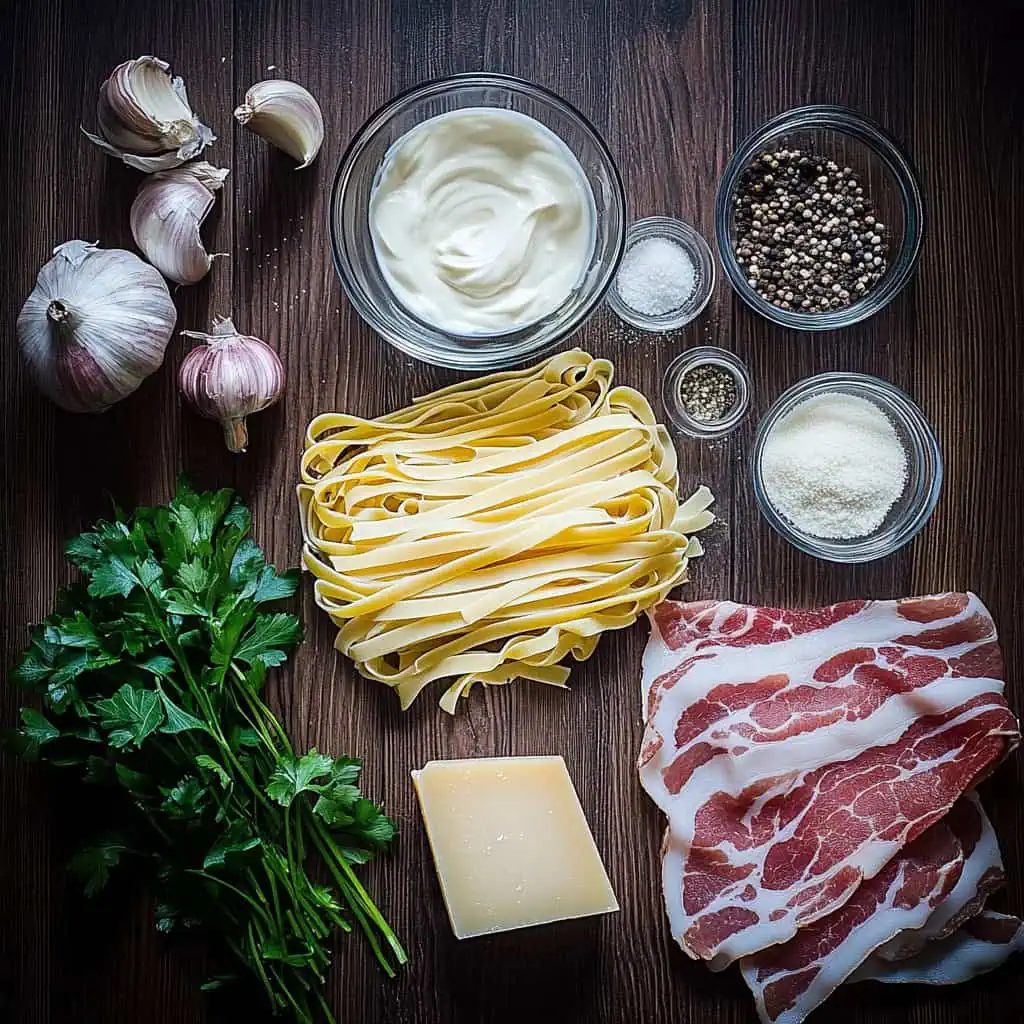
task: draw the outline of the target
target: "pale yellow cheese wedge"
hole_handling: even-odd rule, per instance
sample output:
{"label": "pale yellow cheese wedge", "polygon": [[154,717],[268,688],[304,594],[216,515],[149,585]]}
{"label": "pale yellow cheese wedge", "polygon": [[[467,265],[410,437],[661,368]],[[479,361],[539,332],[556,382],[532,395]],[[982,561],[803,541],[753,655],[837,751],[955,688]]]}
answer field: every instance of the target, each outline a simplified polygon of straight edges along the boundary
{"label": "pale yellow cheese wedge", "polygon": [[559,756],[501,757],[429,762],[423,769],[412,773],[453,931],[459,939],[619,910],[618,904],[563,759]]}

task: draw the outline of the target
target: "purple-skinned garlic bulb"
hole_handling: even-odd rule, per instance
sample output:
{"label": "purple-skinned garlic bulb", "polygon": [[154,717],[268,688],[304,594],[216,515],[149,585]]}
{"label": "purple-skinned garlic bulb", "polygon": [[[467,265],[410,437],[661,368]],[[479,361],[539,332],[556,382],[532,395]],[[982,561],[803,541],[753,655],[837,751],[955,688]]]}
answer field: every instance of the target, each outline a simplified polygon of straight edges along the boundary
{"label": "purple-skinned garlic bulb", "polygon": [[179,370],[179,387],[184,399],[202,415],[221,424],[228,449],[236,453],[244,452],[248,444],[246,417],[269,407],[278,401],[283,391],[285,380],[283,365],[276,352],[260,339],[238,334],[231,317],[215,319],[211,333],[184,331],[183,335],[203,342],[187,354]]}
{"label": "purple-skinned garlic bulb", "polygon": [[40,269],[35,287],[17,317],[17,339],[36,385],[54,402],[71,412],[100,412],[135,391],[162,363],[176,320],[176,309],[160,272],[129,251],[99,248],[97,244],[75,239],[55,248],[52,258]]}

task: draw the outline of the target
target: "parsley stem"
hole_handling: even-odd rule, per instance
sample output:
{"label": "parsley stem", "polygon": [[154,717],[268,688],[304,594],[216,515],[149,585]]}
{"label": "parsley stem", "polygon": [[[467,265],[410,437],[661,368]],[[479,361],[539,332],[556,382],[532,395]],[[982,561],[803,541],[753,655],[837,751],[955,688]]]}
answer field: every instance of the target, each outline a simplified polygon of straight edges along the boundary
{"label": "parsley stem", "polygon": [[286,847],[286,851],[289,873],[290,874],[296,873],[297,869],[293,853],[291,819],[291,807],[287,807],[284,813]]}
{"label": "parsley stem", "polygon": [[266,912],[261,905],[249,895],[225,879],[204,870],[191,869],[185,869],[185,873],[206,879],[221,887],[228,889],[250,905],[256,913],[266,924],[271,924]]}
{"label": "parsley stem", "polygon": [[[280,664],[301,638],[301,622],[288,612],[264,613],[263,606],[294,593],[298,574],[279,574],[249,538],[250,514],[228,489],[199,495],[183,482],[172,503],[116,516],[69,542],[68,556],[86,578],[62,594],[55,611],[36,627],[15,679],[42,697],[49,718],[27,709],[17,736],[23,754],[75,771],[89,784],[107,791],[96,807],[121,814],[117,829],[76,857],[88,889],[101,887],[118,858],[135,853],[154,869],[160,931],[194,923],[207,927],[262,985],[272,1009],[293,1024],[336,1023],[321,986],[332,961],[332,930],[363,931],[378,962],[391,977],[407,956],[352,868],[385,847],[394,826],[357,788],[358,761],[311,752],[299,758],[284,726],[270,707],[264,686],[265,668]],[[331,879],[323,884],[306,860],[323,858]]]}
{"label": "parsley stem", "polygon": [[325,1020],[334,1024],[335,1020],[332,1010],[321,991],[317,991],[316,995],[321,1011]]}
{"label": "parsley stem", "polygon": [[[349,864],[334,846],[332,841],[318,821],[313,822],[313,838],[328,868],[371,944],[378,960],[390,976],[394,976],[394,970],[377,943],[370,926],[370,920],[375,924],[394,952],[397,963],[401,965],[407,962],[407,954],[352,870]],[[368,922],[364,909],[369,916]]]}
{"label": "parsley stem", "polygon": [[269,861],[265,858],[263,864],[269,883],[276,924],[279,932],[283,932],[283,928],[281,908],[278,893],[277,883]]}
{"label": "parsley stem", "polygon": [[267,800],[262,791],[254,782],[238,760],[223,734],[220,725],[219,718],[210,701],[209,696],[194,678],[189,663],[176,638],[172,636],[162,615],[154,605],[153,599],[149,591],[143,588],[146,600],[163,642],[171,652],[183,675],[194,699],[203,710],[207,726],[233,767],[243,779],[260,802],[266,804]]}
{"label": "parsley stem", "polygon": [[[289,739],[280,722],[256,693],[251,690],[246,682],[244,673],[240,670],[236,663],[232,662],[232,668],[240,684],[238,689],[255,715],[273,728],[281,745],[282,751],[288,756],[293,756],[293,750]],[[267,745],[276,752],[273,742],[267,739]]]}
{"label": "parsley stem", "polygon": [[[304,1007],[299,1005],[289,989],[282,979],[276,966],[270,965],[270,973],[273,975],[278,987],[292,1007],[300,1024],[312,1024],[313,1020],[312,1014],[308,1006]],[[335,1024],[333,1017],[330,1017],[330,1024]],[[296,976],[299,977],[301,982],[301,976]]]}
{"label": "parsley stem", "polygon": [[265,988],[269,1000],[272,1006],[276,1006],[277,1002],[273,988],[269,979],[263,970],[261,961],[257,958],[251,957],[246,949],[242,945],[232,938],[228,937],[227,944],[238,960],[244,963],[250,963],[252,972],[257,976]]}
{"label": "parsley stem", "polygon": [[279,1002],[279,998],[264,968],[262,955],[253,933],[253,927],[251,921],[247,931],[247,938],[249,949],[249,955],[240,957],[243,961],[247,960],[251,964],[252,968],[264,984],[270,996],[272,1005],[277,1006]]}

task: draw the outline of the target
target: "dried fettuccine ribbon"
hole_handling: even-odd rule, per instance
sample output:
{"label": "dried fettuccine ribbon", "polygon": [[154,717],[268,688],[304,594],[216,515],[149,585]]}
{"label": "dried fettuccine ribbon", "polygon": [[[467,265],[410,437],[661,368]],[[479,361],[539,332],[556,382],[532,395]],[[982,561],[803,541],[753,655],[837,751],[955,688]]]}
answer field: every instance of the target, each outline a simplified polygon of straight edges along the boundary
{"label": "dried fettuccine ribbon", "polygon": [[450,713],[475,684],[498,685],[522,678],[564,687],[570,670],[560,662],[569,654],[579,661],[591,656],[602,631],[625,627],[687,577],[687,560],[704,552],[693,534],[713,522],[711,493],[703,485],[685,502],[678,501],[676,451],[642,394],[625,387],[612,388],[613,365],[577,350],[556,355],[533,369],[495,374],[440,390],[395,413],[371,421],[336,413],[317,416],[308,428],[298,490],[304,538],[303,564],[315,577],[315,599],[339,628],[336,647],[354,660],[361,674],[393,687],[405,709],[432,681],[450,680],[440,706]]}

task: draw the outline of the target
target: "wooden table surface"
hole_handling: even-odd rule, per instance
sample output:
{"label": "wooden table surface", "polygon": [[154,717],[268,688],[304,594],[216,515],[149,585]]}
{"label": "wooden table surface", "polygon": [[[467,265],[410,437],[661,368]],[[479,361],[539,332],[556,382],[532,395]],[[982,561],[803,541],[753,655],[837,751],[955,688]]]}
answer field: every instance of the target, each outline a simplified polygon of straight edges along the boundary
{"label": "wooden table surface", "polygon": [[[201,485],[236,485],[254,507],[257,536],[278,564],[296,564],[300,547],[294,492],[303,426],[318,411],[379,415],[456,376],[403,358],[365,328],[344,298],[328,256],[325,226],[329,182],[342,150],[365,117],[398,90],[439,75],[482,68],[514,73],[552,88],[581,109],[606,137],[624,176],[632,217],[670,213],[694,222],[710,239],[715,186],[735,143],[770,115],[806,102],[842,102],[876,117],[902,141],[919,168],[929,217],[921,267],[908,290],[873,320],[842,332],[806,335],[775,328],[746,310],[721,282],[708,312],[692,327],[665,338],[638,337],[602,309],[578,340],[656,401],[664,367],[682,348],[709,341],[737,350],[755,374],[754,408],[745,428],[727,445],[678,444],[685,489],[704,481],[716,492],[719,518],[685,595],[798,604],[972,587],[984,597],[1002,630],[1011,702],[1024,709],[1024,633],[1020,581],[1024,286],[1024,135],[1019,36],[1009,10],[962,0],[720,0],[530,0],[350,0],[49,1],[6,4],[0,23],[0,100],[3,104],[0,360],[0,567],[1,663],[8,666],[68,573],[61,542],[117,499],[124,506],[167,499],[182,469]],[[412,963],[398,981],[386,981],[360,941],[340,940],[329,995],[340,1021],[368,1024],[497,1024],[579,1020],[645,1024],[754,1021],[753,1003],[735,972],[714,976],[686,959],[668,936],[659,884],[660,815],[641,792],[633,766],[641,731],[636,687],[646,626],[606,637],[591,662],[575,669],[569,694],[526,684],[474,696],[454,719],[424,697],[404,716],[389,692],[361,679],[332,648],[334,631],[313,604],[307,582],[300,602],[309,640],[273,685],[273,702],[299,745],[365,756],[367,789],[386,804],[403,828],[396,853],[367,871],[370,888],[408,946]],[[78,130],[93,124],[95,88],[117,62],[145,52],[165,57],[185,78],[193,104],[220,136],[208,159],[232,171],[207,229],[211,249],[230,253],[199,286],[178,291],[179,327],[197,328],[223,312],[279,350],[289,378],[284,403],[253,420],[249,454],[229,456],[213,425],[181,410],[174,374],[188,343],[174,339],[164,368],[104,416],[61,414],[30,386],[16,352],[13,321],[50,249],[71,237],[131,248],[127,213],[138,175],[99,153]],[[87,904],[65,878],[67,795],[45,773],[5,760],[0,768],[0,1021],[175,1024],[217,1017],[197,988],[211,959],[200,943],[170,946],[153,932],[151,909],[142,897]],[[932,522],[906,550],[873,566],[833,567],[796,553],[759,519],[744,461],[758,417],[785,386],[820,370],[870,371],[910,390],[935,426],[946,456],[946,486]],[[408,773],[431,757],[560,752],[566,759],[623,907],[618,915],[458,944],[448,928]],[[1024,979],[1020,961],[981,981],[941,992],[863,985],[839,992],[819,1016],[838,1022],[1019,1022]],[[318,162],[302,173],[231,120],[249,83],[274,75],[295,78],[322,100],[327,138]],[[998,906],[1024,912],[1024,761],[1018,754],[984,789],[1010,872]],[[13,725],[21,695],[1,684],[0,725]]]}

